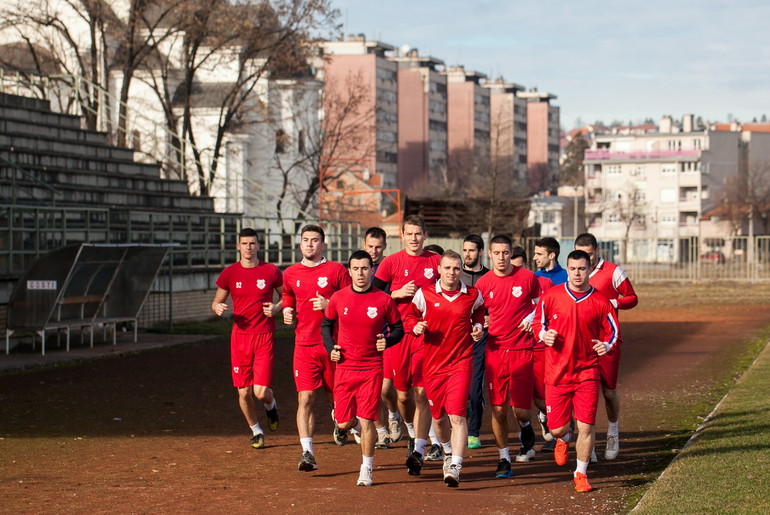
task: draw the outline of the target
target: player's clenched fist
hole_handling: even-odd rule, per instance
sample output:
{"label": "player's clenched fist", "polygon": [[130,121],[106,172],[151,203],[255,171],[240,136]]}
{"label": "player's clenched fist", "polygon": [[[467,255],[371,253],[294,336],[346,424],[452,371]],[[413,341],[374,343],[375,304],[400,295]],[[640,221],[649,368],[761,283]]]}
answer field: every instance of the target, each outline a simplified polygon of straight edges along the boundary
{"label": "player's clenched fist", "polygon": [[218,316],[222,316],[223,313],[228,310],[228,305],[225,303],[213,303],[212,307],[213,312]]}
{"label": "player's clenched fist", "polygon": [[483,329],[482,325],[478,324],[474,324],[473,329],[472,327],[471,335],[472,339],[476,342],[480,341],[480,340],[483,335]]}
{"label": "player's clenched fist", "polygon": [[289,325],[293,324],[294,322],[294,309],[290,307],[288,307],[283,309],[283,316],[284,324]]}
{"label": "player's clenched fist", "polygon": [[413,333],[418,336],[422,335],[425,331],[427,328],[427,322],[423,320],[419,322],[415,325],[413,329]]}
{"label": "player's clenched fist", "polygon": [[609,344],[608,344],[597,339],[592,339],[593,349],[599,356],[606,355],[608,351]]}
{"label": "player's clenched fist", "polygon": [[341,358],[341,347],[337,345],[336,344],[330,354],[330,357],[331,361],[335,362],[339,362]]}
{"label": "player's clenched fist", "polygon": [[546,345],[551,346],[553,346],[557,339],[558,335],[557,331],[553,329],[548,329],[550,330],[546,331],[543,337],[543,341]]}
{"label": "player's clenched fist", "polygon": [[313,310],[317,311],[321,311],[325,310],[328,304],[328,300],[321,295],[316,291],[316,297],[310,299],[313,305]]}
{"label": "player's clenched fist", "polygon": [[413,297],[417,289],[413,280],[407,283],[399,289],[394,291],[392,295],[393,298],[404,298]]}
{"label": "player's clenched fist", "polygon": [[377,334],[376,337],[377,337],[376,344],[376,349],[381,352],[385,350],[386,348],[386,340],[383,334]]}

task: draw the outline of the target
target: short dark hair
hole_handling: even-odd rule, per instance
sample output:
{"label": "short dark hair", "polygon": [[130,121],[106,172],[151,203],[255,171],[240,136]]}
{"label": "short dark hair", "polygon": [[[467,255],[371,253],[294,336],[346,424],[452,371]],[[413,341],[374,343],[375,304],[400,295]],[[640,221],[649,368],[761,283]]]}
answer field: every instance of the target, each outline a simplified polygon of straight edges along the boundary
{"label": "short dark hair", "polygon": [[484,242],[481,236],[477,234],[469,234],[464,238],[463,243],[468,242],[476,244],[477,250],[482,251],[484,248]]}
{"label": "short dark hair", "polygon": [[440,246],[436,244],[432,244],[424,247],[424,250],[430,251],[435,253],[439,255],[443,255],[445,251],[444,251],[443,247]]}
{"label": "short dark hair", "polygon": [[424,219],[419,215],[413,214],[404,218],[402,222],[401,227],[402,233],[405,225],[412,225],[419,226],[423,232],[427,232]]}
{"label": "short dark hair", "polygon": [[555,253],[557,259],[560,253],[560,244],[555,238],[551,237],[544,237],[535,241],[534,244],[537,247],[545,248],[548,253]]}
{"label": "short dark hair", "polygon": [[258,238],[258,235],[256,231],[252,228],[242,228],[238,235],[239,239],[243,237],[253,237]]}
{"label": "short dark hair", "polygon": [[589,267],[591,266],[591,262],[590,257],[585,251],[579,250],[573,250],[568,254],[567,260],[577,260],[584,259]]}
{"label": "short dark hair", "polygon": [[357,260],[366,259],[368,262],[370,267],[373,267],[373,261],[370,255],[366,251],[362,250],[355,250],[351,255],[348,262],[348,267],[352,266],[351,265],[353,260]]}
{"label": "short dark hair", "polygon": [[596,238],[593,234],[589,233],[582,233],[577,236],[574,243],[575,246],[590,246],[594,248],[594,249],[598,248],[598,243]]}
{"label": "short dark hair", "polygon": [[300,233],[301,236],[308,232],[315,232],[321,235],[321,241],[324,242],[325,240],[325,235],[324,231],[319,225],[309,224],[302,227]]}
{"label": "short dark hair", "polygon": [[513,260],[513,259],[521,257],[526,264],[527,260],[527,257],[526,252],[524,248],[520,246],[514,246],[511,251],[511,254],[510,259]]}
{"label": "short dark hair", "polygon": [[490,241],[490,248],[492,244],[506,244],[510,247],[513,247],[513,244],[511,238],[506,235],[502,234],[501,235],[497,235],[493,237]]}
{"label": "short dark hair", "polygon": [[364,239],[371,237],[377,239],[381,239],[385,241],[387,240],[387,236],[385,231],[381,228],[376,226],[370,228],[365,232]]}

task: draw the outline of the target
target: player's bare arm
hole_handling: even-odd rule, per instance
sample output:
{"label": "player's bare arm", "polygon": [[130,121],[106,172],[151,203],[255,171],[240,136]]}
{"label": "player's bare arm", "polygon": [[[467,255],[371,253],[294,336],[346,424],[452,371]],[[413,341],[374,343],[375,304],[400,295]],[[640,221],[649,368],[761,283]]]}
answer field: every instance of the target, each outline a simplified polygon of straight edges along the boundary
{"label": "player's bare arm", "polygon": [[212,311],[218,316],[222,316],[223,313],[229,309],[226,301],[228,296],[228,292],[224,289],[218,288],[211,306]]}
{"label": "player's bare arm", "polygon": [[593,350],[600,356],[606,355],[610,349],[610,345],[597,339],[592,339],[593,346]]}
{"label": "player's bare arm", "polygon": [[310,301],[312,302],[314,311],[321,311],[325,310],[328,305],[328,299],[324,298],[319,292],[316,292],[316,297],[311,298]]}

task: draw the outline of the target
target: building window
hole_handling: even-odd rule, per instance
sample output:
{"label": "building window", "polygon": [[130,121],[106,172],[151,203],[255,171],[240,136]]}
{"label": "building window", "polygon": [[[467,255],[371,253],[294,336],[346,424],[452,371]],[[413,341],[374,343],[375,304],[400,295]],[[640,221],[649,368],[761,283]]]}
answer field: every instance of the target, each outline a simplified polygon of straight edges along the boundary
{"label": "building window", "polygon": [[634,197],[636,201],[641,202],[647,201],[646,200],[646,192],[642,190],[637,189],[634,193]]}
{"label": "building window", "polygon": [[621,221],[619,215],[617,214],[608,214],[607,217],[607,222],[610,223],[618,223]]}
{"label": "building window", "polygon": [[621,166],[622,165],[608,165],[605,167],[608,175],[620,175],[622,171]]}
{"label": "building window", "polygon": [[637,164],[633,169],[631,173],[631,175],[636,176],[641,176],[645,175],[646,172],[645,167],[643,164]]}
{"label": "building window", "polygon": [[298,152],[302,155],[305,151],[305,133],[304,129],[300,129],[298,133]]}
{"label": "building window", "polygon": [[281,129],[275,130],[275,153],[280,154],[285,153],[288,142],[288,135]]}
{"label": "building window", "polygon": [[661,174],[664,175],[671,175],[676,173],[676,164],[662,164],[661,167]]}
{"label": "building window", "polygon": [[555,213],[551,211],[547,211],[542,213],[542,223],[546,223],[550,224],[555,223]]}

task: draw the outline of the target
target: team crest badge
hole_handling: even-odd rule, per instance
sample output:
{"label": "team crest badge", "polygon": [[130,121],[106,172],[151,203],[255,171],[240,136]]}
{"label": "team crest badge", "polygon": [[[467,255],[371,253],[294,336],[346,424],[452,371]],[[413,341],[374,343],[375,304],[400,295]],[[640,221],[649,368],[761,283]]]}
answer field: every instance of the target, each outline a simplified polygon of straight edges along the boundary
{"label": "team crest badge", "polygon": [[432,279],[434,275],[434,269],[432,268],[425,268],[424,271],[424,275],[426,279]]}
{"label": "team crest badge", "polygon": [[517,298],[521,296],[522,294],[522,287],[520,286],[514,286],[512,289],[512,295]]}
{"label": "team crest badge", "polygon": [[266,283],[264,279],[258,279],[257,282],[257,287],[260,289],[264,289],[266,285]]}
{"label": "team crest badge", "polygon": [[372,319],[376,318],[377,314],[377,310],[378,311],[376,307],[368,307],[367,310],[367,316]]}
{"label": "team crest badge", "polygon": [[323,288],[324,287],[328,286],[328,278],[326,277],[319,277],[317,283],[318,286]]}

